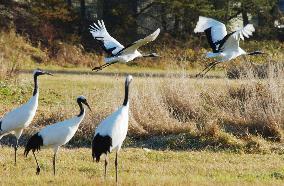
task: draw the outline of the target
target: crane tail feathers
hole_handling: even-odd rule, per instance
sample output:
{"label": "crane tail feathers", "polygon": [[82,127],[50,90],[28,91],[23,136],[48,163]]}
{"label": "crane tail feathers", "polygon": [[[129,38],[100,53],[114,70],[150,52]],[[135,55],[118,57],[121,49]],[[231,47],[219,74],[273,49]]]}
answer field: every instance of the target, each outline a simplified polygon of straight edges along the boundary
{"label": "crane tail feathers", "polygon": [[24,154],[27,158],[27,156],[31,149],[33,152],[38,151],[39,151],[41,146],[43,146],[43,138],[38,134],[40,133],[37,133],[33,135],[29,140],[25,148]]}
{"label": "crane tail feathers", "polygon": [[110,149],[112,145],[112,138],[109,136],[103,136],[99,134],[96,134],[94,138],[92,144],[92,156],[94,160],[95,158],[97,163],[98,162],[100,161],[100,157],[103,153],[104,154],[110,153]]}

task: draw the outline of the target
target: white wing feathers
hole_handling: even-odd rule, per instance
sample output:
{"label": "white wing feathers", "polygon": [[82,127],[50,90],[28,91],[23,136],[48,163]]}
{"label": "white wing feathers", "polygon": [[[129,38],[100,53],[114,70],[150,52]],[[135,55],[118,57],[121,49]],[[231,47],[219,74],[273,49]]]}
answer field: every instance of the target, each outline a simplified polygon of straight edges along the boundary
{"label": "white wing feathers", "polygon": [[233,37],[237,40],[241,39],[244,40],[244,37],[249,38],[249,36],[252,36],[252,34],[255,30],[254,26],[251,24],[246,25],[244,28],[243,28],[239,30],[238,30],[231,36]]}
{"label": "white wing feathers", "polygon": [[98,21],[97,25],[95,22],[94,24],[90,26],[90,31],[92,35],[94,38],[95,39],[102,42],[103,46],[105,51],[110,54],[113,55],[117,54],[118,52],[124,48],[125,47],[121,44],[108,33],[103,21],[104,20]]}
{"label": "white wing feathers", "polygon": [[214,43],[221,40],[227,35],[226,26],[222,23],[218,21],[211,18],[203,17],[204,16],[199,16],[199,19],[195,28],[194,31],[196,33],[200,32],[204,32],[206,29],[211,28],[211,32],[212,40]]}
{"label": "white wing feathers", "polygon": [[130,54],[135,52],[137,49],[146,44],[155,40],[158,36],[160,32],[160,31],[159,27],[156,31],[146,37],[142,39],[140,39],[133,43],[123,49],[120,53],[126,54]]}
{"label": "white wing feathers", "polygon": [[255,30],[254,26],[251,24],[249,24],[247,25],[241,29],[238,30],[232,33],[225,42],[223,46],[222,45],[221,50],[225,50],[234,49],[238,47],[239,47],[239,41],[240,39],[244,40],[245,36],[247,38],[249,38]]}

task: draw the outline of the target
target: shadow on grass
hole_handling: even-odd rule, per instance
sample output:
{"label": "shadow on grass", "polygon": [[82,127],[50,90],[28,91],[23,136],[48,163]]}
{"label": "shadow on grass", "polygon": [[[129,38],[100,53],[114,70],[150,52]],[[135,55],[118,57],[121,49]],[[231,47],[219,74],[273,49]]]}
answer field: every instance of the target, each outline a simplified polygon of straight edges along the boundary
{"label": "shadow on grass", "polygon": [[[217,136],[213,136],[195,135],[188,133],[181,133],[179,134],[156,135],[154,136],[128,136],[124,142],[123,147],[138,148],[145,148],[155,150],[168,150],[177,151],[208,150],[216,152],[219,151],[223,151],[237,153],[243,152],[246,153],[269,153],[273,152],[275,153],[284,154],[284,149],[280,147],[282,145],[278,145],[279,147],[274,146],[270,146],[263,142],[262,138],[252,137],[250,139],[242,140],[234,137],[225,133],[221,135]],[[91,148],[92,136],[74,136],[64,147],[69,149],[76,148]],[[5,145],[13,147],[15,141],[15,137],[11,135],[3,137],[0,143],[1,145]],[[23,134],[19,141],[19,146],[24,147],[31,135]]]}

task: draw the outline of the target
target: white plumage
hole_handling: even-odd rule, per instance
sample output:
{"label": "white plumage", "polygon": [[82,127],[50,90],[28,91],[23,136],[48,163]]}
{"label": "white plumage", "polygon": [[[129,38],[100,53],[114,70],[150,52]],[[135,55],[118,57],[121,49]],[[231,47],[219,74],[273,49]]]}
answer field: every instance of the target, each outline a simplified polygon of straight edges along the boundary
{"label": "white plumage", "polygon": [[105,52],[111,52],[112,55],[116,55],[118,52],[124,48],[125,47],[121,44],[114,38],[108,33],[103,21],[98,21],[98,23],[90,26],[90,31],[92,35],[94,38],[95,39],[99,41],[102,41],[102,43],[107,51]]}
{"label": "white plumage", "polygon": [[109,116],[99,124],[96,130],[95,135],[99,134],[102,136],[110,136],[112,140],[112,146],[110,147],[110,151],[115,150],[119,151],[126,137],[128,128],[128,120],[129,104],[126,105],[121,107]]}
{"label": "white plumage", "polygon": [[92,144],[92,154],[93,158],[96,158],[97,163],[100,159],[100,155],[104,154],[106,155],[105,162],[105,177],[106,175],[106,171],[108,162],[107,158],[107,154],[114,150],[116,151],[116,157],[115,161],[116,171],[116,182],[117,180],[117,167],[118,165],[117,160],[117,156],[120,149],[126,137],[128,129],[128,125],[129,115],[128,117],[129,109],[129,103],[128,99],[129,91],[129,87],[130,83],[133,79],[131,75],[128,75],[125,82],[125,95],[123,104],[120,108],[105,119],[100,123],[96,129],[94,136],[94,138]]}
{"label": "white plumage", "polygon": [[208,40],[209,43],[212,48],[213,52],[217,55],[212,55],[214,54],[210,53],[206,56],[210,57],[213,56],[213,57],[217,57],[218,61],[222,62],[230,60],[239,56],[240,55],[246,54],[246,52],[239,47],[239,41],[240,39],[244,40],[245,37],[249,38],[255,30],[252,24],[249,24],[242,28],[227,35],[226,26],[222,23],[213,19],[200,16],[195,29],[194,30],[195,33],[200,32],[205,32],[207,36]]}
{"label": "white plumage", "polygon": [[16,162],[16,153],[18,145],[18,141],[24,129],[29,126],[35,116],[38,105],[39,89],[38,91],[37,76],[46,74],[51,75],[50,73],[38,69],[36,70],[35,70],[33,74],[34,78],[34,87],[33,96],[24,104],[19,107],[14,109],[6,114],[1,118],[0,125],[0,139],[6,135],[10,134],[14,134],[16,138],[16,142],[14,147],[15,149],[15,164]]}
{"label": "white plumage", "polygon": [[37,164],[37,174],[41,173],[40,172],[40,168],[39,166],[35,155],[34,152],[42,147],[48,148],[48,147],[53,149],[54,153],[53,163],[54,173],[55,175],[55,158],[58,150],[60,146],[64,145],[70,141],[75,134],[80,124],[84,118],[85,114],[85,110],[82,104],[82,103],[89,107],[90,108],[85,97],[84,96],[80,96],[77,98],[77,102],[80,108],[80,113],[76,116],[70,119],[47,126],[31,137],[26,146],[25,151],[25,153],[26,157],[31,149],[32,151],[34,156]]}
{"label": "white plumage", "polygon": [[212,36],[212,40],[215,44],[218,41],[222,40],[227,34],[226,27],[224,24],[218,21],[211,18],[203,17],[204,16],[199,16],[199,21],[198,21],[196,26],[194,30],[195,33],[202,32],[209,28],[212,28],[211,32]]}
{"label": "white plumage", "polygon": [[208,71],[213,67],[220,62],[223,62],[231,60],[241,55],[250,55],[263,54],[263,52],[257,51],[249,53],[245,52],[244,50],[239,47],[239,41],[240,39],[244,40],[244,37],[249,38],[255,30],[254,26],[251,23],[242,28],[238,30],[231,33],[227,34],[226,27],[224,24],[211,18],[204,17],[200,16],[196,26],[194,30],[195,33],[201,32],[205,32],[208,41],[211,47],[213,52],[208,52],[206,56],[209,58],[216,58],[217,62],[212,63],[201,72]]}
{"label": "white plumage", "polygon": [[42,137],[43,141],[43,146],[52,148],[56,152],[60,146],[64,145],[69,142],[76,132],[85,115],[85,111],[84,114],[80,116],[81,117],[76,116],[70,119],[60,122],[50,125],[42,129],[38,134]]}
{"label": "white plumage", "polygon": [[138,51],[139,48],[144,45],[156,39],[160,32],[159,28],[153,33],[148,36],[133,43],[125,47],[121,44],[108,33],[103,21],[102,20],[97,23],[98,24],[94,23],[94,24],[90,26],[90,31],[93,37],[97,40],[101,42],[104,49],[110,56],[110,57],[105,58],[105,62],[107,63],[99,67],[96,67],[92,70],[97,70],[97,71],[110,65],[119,62],[126,63],[135,59],[135,58],[142,57],[157,57],[159,56],[155,53],[144,55]]}

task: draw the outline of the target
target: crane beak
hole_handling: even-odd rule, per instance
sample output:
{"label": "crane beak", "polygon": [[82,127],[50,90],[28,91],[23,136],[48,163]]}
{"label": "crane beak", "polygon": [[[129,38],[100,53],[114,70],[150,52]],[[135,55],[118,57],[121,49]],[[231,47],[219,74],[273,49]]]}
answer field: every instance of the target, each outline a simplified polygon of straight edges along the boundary
{"label": "crane beak", "polygon": [[55,76],[53,74],[46,71],[44,71],[44,74],[52,76]]}
{"label": "crane beak", "polygon": [[83,103],[88,107],[90,111],[92,111],[88,103],[87,102]]}

